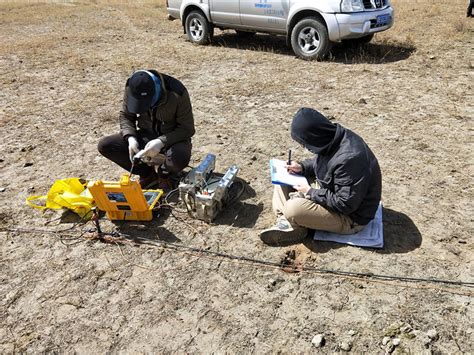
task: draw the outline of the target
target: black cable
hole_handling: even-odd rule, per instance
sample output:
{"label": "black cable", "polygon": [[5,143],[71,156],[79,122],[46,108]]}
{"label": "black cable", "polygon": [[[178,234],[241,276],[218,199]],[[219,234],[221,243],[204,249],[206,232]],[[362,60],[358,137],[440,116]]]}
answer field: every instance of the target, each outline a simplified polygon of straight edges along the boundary
{"label": "black cable", "polygon": [[[432,278],[421,278],[397,276],[368,273],[364,273],[318,268],[309,266],[302,269],[305,271],[311,271],[319,273],[339,275],[340,276],[351,276],[361,278],[366,278],[368,277],[381,280],[397,280],[411,282],[415,282],[419,281],[423,282],[440,283],[448,284],[471,287],[474,287],[474,282],[467,282],[447,280]],[[172,246],[177,249],[181,248],[189,250],[194,252],[205,253],[216,256],[237,260],[246,261],[261,265],[281,267],[282,265],[278,263],[257,259],[211,251],[198,248],[188,247],[172,243],[159,241],[158,243],[167,245],[168,246]],[[231,203],[239,198],[245,190],[245,186],[242,181],[235,181],[234,185],[240,185],[240,191],[232,198],[227,203]],[[165,199],[167,203],[167,199],[176,189],[169,192]],[[166,204],[172,209],[176,208],[168,203]]]}
{"label": "black cable", "polygon": [[[369,273],[354,272],[320,268],[308,266],[309,267],[302,267],[300,271],[310,271],[323,274],[331,274],[341,276],[350,276],[360,278],[368,278],[380,280],[394,280],[410,282],[416,282],[439,283],[446,284],[469,287],[474,287],[474,282],[468,282],[431,278],[424,278],[408,277],[388,275]],[[173,247],[169,249],[182,249],[194,252],[201,253],[234,260],[245,261],[260,265],[276,267],[282,267],[281,263],[230,254],[181,245],[170,242],[156,241],[159,244]]]}
{"label": "black cable", "polygon": [[[243,181],[241,180],[237,180],[235,181],[234,181],[229,189],[229,200],[224,203],[226,204],[230,204],[234,202],[239,199],[245,190],[245,185]],[[231,197],[230,196],[232,189],[232,187],[239,186],[240,184],[240,191],[239,189],[237,193],[234,193],[235,195]]]}
{"label": "black cable", "polygon": [[[414,282],[420,282],[446,284],[474,288],[474,282],[455,281],[451,280],[432,278],[424,278],[397,276],[380,274],[356,272],[320,268],[308,266],[309,267],[302,267],[297,271],[305,271],[314,272],[322,274],[329,274],[341,276],[348,276],[360,278],[367,278],[379,280]],[[233,260],[244,261],[259,265],[277,267],[281,268],[283,265],[280,263],[259,259],[213,251],[200,248],[192,247],[164,241],[155,240],[156,243],[167,248],[177,250],[184,250]],[[57,231],[53,231],[33,229],[0,228],[0,231],[21,232],[29,233],[33,232],[48,233],[52,233],[57,234]],[[138,237],[134,240],[139,240],[147,244],[150,244],[150,240]],[[105,233],[115,236],[127,237],[128,236],[117,232],[115,233]]]}

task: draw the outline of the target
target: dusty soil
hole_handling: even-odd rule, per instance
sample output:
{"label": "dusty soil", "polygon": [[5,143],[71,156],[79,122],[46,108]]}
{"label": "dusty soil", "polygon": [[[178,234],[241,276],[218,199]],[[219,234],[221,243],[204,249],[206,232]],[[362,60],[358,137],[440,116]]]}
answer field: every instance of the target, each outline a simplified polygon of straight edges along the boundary
{"label": "dusty soil", "polygon": [[[302,267],[473,282],[473,155],[472,151],[474,20],[465,18],[466,1],[393,1],[397,14],[395,27],[364,47],[335,46],[327,62],[306,62],[296,59],[282,38],[260,34],[250,40],[241,40],[231,31],[217,32],[214,45],[199,47],[187,42],[178,21],[166,21],[164,3],[124,4],[97,3],[57,4],[0,4],[0,124],[2,135],[0,146],[1,279],[0,290],[0,352],[29,351],[126,352],[322,352],[343,351],[435,353],[474,352],[472,288],[442,284],[350,278],[311,272],[285,272],[280,269],[181,249],[165,248],[163,242],[277,263],[294,252],[296,264]],[[178,213],[162,215],[150,223],[103,223],[104,230],[128,233],[129,239],[120,244],[85,239],[92,224],[74,225],[79,221],[69,214],[49,212],[43,214],[24,205],[28,195],[46,193],[55,179],[78,176],[90,179],[117,179],[123,171],[97,154],[96,143],[102,136],[116,132],[124,83],[129,74],[136,68],[154,68],[179,78],[190,90],[196,121],[192,165],[196,165],[208,152],[216,153],[219,172],[236,163],[248,187],[239,202],[225,210],[211,226]],[[290,247],[270,248],[259,241],[258,232],[272,224],[271,195],[267,164],[270,157],[285,157],[288,148],[294,148],[296,159],[307,157],[288,136],[292,115],[302,106],[313,107],[362,136],[377,155],[383,172],[385,249],[373,250],[312,241]],[[310,342],[316,334],[324,334],[325,345],[319,349]],[[385,336],[402,339],[398,347],[383,342]]]}

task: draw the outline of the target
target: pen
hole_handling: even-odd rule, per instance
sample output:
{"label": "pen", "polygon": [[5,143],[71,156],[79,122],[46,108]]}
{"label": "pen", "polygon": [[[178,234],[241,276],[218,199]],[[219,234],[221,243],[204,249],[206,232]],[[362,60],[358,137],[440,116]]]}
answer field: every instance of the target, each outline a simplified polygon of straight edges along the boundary
{"label": "pen", "polygon": [[289,149],[288,156],[288,165],[291,165],[291,149]]}

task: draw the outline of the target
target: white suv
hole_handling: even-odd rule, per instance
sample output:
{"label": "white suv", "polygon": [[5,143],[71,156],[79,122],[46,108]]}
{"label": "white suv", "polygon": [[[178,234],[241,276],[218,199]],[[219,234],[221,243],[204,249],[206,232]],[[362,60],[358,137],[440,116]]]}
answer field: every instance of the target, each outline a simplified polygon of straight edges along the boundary
{"label": "white suv", "polygon": [[295,54],[299,57],[307,60],[323,58],[329,52],[331,43],[346,40],[355,40],[361,42],[369,42],[373,37],[374,33],[389,29],[393,24],[393,10],[389,0],[167,0],[167,8],[170,18],[180,18],[187,36],[192,43],[207,44],[212,40],[214,28],[227,29],[234,29],[241,36],[251,36],[257,32],[272,33],[285,35]]}

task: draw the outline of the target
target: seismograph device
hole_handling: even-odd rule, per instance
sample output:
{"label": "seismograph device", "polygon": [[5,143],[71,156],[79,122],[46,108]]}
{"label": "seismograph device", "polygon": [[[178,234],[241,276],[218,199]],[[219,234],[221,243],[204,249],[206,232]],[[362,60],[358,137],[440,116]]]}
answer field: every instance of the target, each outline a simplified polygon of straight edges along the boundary
{"label": "seismograph device", "polygon": [[226,203],[229,202],[229,191],[237,175],[239,169],[236,165],[231,166],[223,176],[218,174],[214,173],[216,156],[212,154],[208,154],[197,168],[192,169],[184,179],[179,183],[179,192],[180,198],[185,204],[189,214],[193,217],[210,223],[223,208]]}

